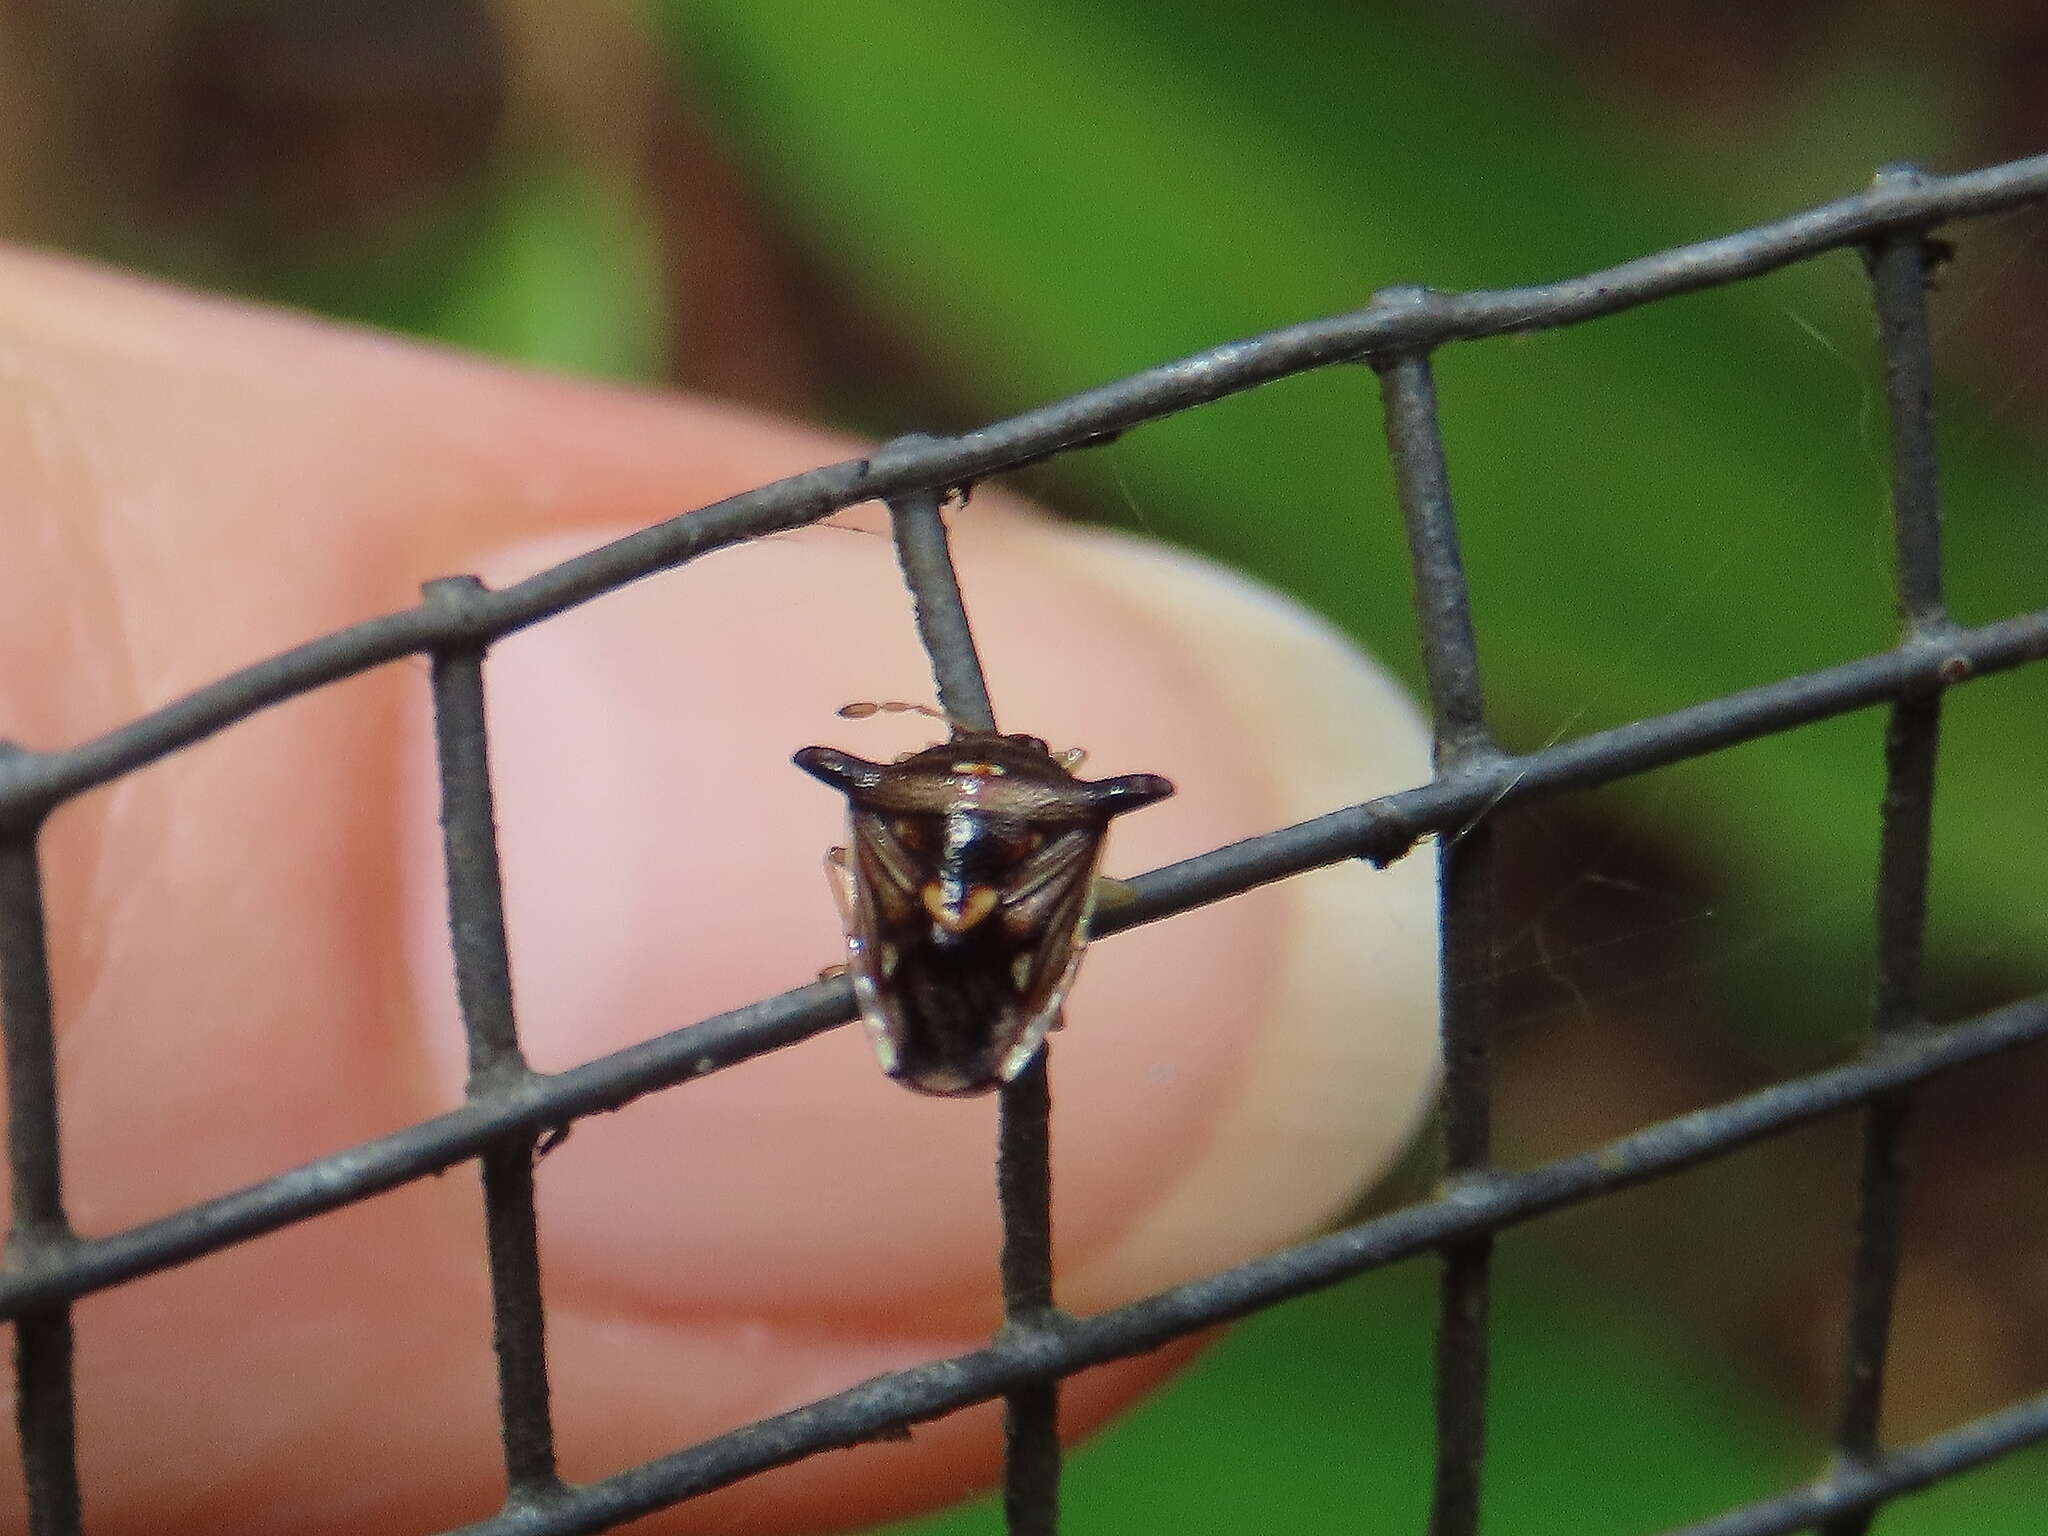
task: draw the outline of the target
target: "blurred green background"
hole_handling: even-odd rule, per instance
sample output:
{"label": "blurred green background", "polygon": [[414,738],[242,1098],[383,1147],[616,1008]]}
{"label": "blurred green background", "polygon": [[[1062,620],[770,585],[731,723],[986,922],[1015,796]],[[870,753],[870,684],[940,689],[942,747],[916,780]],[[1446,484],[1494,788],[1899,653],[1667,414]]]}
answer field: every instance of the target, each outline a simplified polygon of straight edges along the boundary
{"label": "blurred green background", "polygon": [[[1951,171],[2048,148],[2048,17],[1994,5],[1504,3],[1117,6],[1104,0],[573,0],[366,0],[348,7],[247,0],[62,1],[0,12],[0,216],[5,233],[556,367],[696,388],[876,434],[963,428],[1221,341],[1358,305],[1389,282],[1489,288],[1562,277],[1847,194],[1893,158]],[[1439,382],[1487,678],[1502,735],[1524,749],[1882,648],[1891,638],[1882,396],[1861,265],[1851,254],[1561,333],[1460,346],[1439,357]],[[1499,1142],[1509,1162],[1553,1156],[1842,1054],[1868,1011],[1881,719],[1832,722],[1507,819],[1510,915]],[[1818,1467],[1837,1380],[1856,1127],[1844,1122],[1512,1235],[1502,1243],[1490,1522],[1514,1533],[1651,1529],[1767,1492]],[[1427,1497],[1431,1271],[1413,1264],[1256,1319],[1073,1462],[1070,1531],[1420,1530]],[[1302,597],[1414,679],[1408,583],[1368,369],[1278,384],[1017,477],[1052,506],[1206,550]],[[1948,1080],[1924,1095],[1888,1430],[1917,1438],[2048,1384],[2048,1343],[2032,1325],[2048,1276],[2037,1109],[2048,1075],[2032,1056]],[[1952,606],[1969,623],[2048,604],[2048,520],[2042,517],[2048,222],[2033,212],[1960,226],[1936,299]],[[1946,1018],[2040,989],[2048,930],[2036,899],[2048,679],[2021,673],[1960,690],[1949,709],[1934,871],[1930,996]],[[1888,1531],[2038,1532],[2037,1456],[1894,1507]],[[986,1504],[919,1523],[921,1532],[997,1530]]]}

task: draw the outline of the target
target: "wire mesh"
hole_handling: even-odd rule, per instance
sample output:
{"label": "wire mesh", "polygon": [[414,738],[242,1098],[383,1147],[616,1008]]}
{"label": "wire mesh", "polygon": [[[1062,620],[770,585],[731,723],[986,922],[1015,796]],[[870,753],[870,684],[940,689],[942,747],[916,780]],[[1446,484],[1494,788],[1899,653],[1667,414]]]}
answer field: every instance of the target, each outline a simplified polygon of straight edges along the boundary
{"label": "wire mesh", "polygon": [[[1434,1534],[1477,1531],[1485,1458],[1490,1243],[1505,1229],[1695,1166],[1832,1114],[1862,1113],[1865,1148],[1836,1458],[1823,1477],[1684,1528],[1686,1536],[1863,1531],[1884,1502],[2048,1438],[2048,1393],[1903,1449],[1883,1447],[1878,1432],[1905,1176],[1899,1151],[1914,1089],[1930,1078],[2048,1038],[2048,993],[1935,1030],[1921,1014],[1919,973],[1941,699],[1945,689],[2048,656],[2048,610],[1963,629],[1943,609],[1926,293],[1935,225],[2048,198],[2048,156],[1945,179],[1887,167],[1865,192],[1771,224],[1550,285],[1485,293],[1388,290],[1362,310],[1221,347],[956,438],[909,438],[677,517],[494,592],[469,576],[428,583],[420,606],[345,628],[235,673],[104,735],[60,752],[0,751],[0,954],[13,1210],[0,1302],[16,1333],[17,1411],[32,1532],[81,1531],[73,1417],[71,1303],[476,1158],[482,1165],[507,1491],[500,1513],[461,1529],[470,1536],[555,1536],[598,1531],[824,1450],[881,1438],[978,1401],[1008,1401],[1005,1511],[1014,1533],[1056,1530],[1060,1453],[1052,1422],[1060,1380],[1414,1255],[1442,1255]],[[521,1055],[510,989],[481,676],[488,647],[506,635],[711,550],[810,523],[862,501],[886,500],[943,703],[953,719],[985,730],[993,718],[947,552],[942,501],[980,479],[1297,372],[1360,361],[1380,374],[1389,449],[1409,539],[1436,742],[1432,781],[1152,871],[1094,925],[1100,937],[1341,860],[1387,864],[1437,834],[1443,920],[1446,1180],[1439,1196],[1093,1316],[1068,1316],[1053,1305],[1044,1059],[1003,1094],[998,1168],[1006,1323],[987,1347],[876,1379],[593,1482],[570,1487],[556,1475],[533,1190],[535,1145],[576,1121],[808,1038],[854,1017],[850,984],[827,980],[735,1009],[560,1073],[535,1073]],[[449,909],[471,1073],[459,1108],[171,1215],[104,1236],[78,1237],[64,1215],[38,833],[55,807],[285,700],[411,654],[430,657],[443,801]],[[1489,737],[1430,366],[1432,350],[1463,339],[1565,325],[1762,273],[1843,246],[1865,251],[1886,362],[1901,638],[1896,648],[1517,756]],[[1853,1060],[1630,1133],[1591,1151],[1511,1172],[1489,1163],[1496,924],[1491,816],[1880,703],[1890,707],[1876,924],[1880,983],[1868,1041]]]}

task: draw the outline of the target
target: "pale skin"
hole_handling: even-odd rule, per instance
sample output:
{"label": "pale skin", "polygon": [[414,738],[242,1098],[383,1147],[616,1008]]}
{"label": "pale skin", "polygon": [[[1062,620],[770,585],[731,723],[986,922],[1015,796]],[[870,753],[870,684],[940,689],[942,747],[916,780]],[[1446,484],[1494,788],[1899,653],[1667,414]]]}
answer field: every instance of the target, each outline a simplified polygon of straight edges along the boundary
{"label": "pale skin", "polygon": [[[474,570],[496,585],[686,508],[858,451],[857,445],[717,404],[564,383],[39,258],[0,254],[0,733],[40,749],[83,741],[217,676],[329,629],[414,603],[421,580]],[[81,1232],[112,1232],[397,1127],[457,1102],[463,1064],[443,941],[424,662],[413,660],[283,706],[58,813],[45,837],[70,1216]],[[881,760],[934,738],[928,720],[839,720],[839,705],[928,691],[884,539],[835,527],[716,556],[506,642],[489,673],[518,1002],[533,1064],[556,1070],[810,978],[841,955],[820,854],[842,837],[840,800],[788,765],[792,749],[820,740]],[[542,1239],[564,1474],[586,1480],[893,1367],[976,1346],[995,1323],[989,1102],[926,1101],[882,1080],[852,1028],[582,1126],[540,1166]],[[1055,1046],[1061,1300],[1092,1311],[1296,1238],[1339,1209],[1412,1126],[1431,1079],[1426,869],[1298,882],[1098,947]],[[489,1514],[499,1479],[476,1180],[467,1169],[86,1301],[78,1310],[80,1433],[87,1522],[95,1532],[331,1533],[433,1528]],[[1399,700],[1319,632],[1204,573],[1061,531],[988,494],[960,518],[961,566],[1005,726],[1088,749],[1091,773],[1164,772],[1181,794],[1118,825],[1106,867],[1123,875],[1425,776],[1415,727]],[[929,1506],[986,1484],[996,1466],[997,1416],[986,1409],[742,1485],[642,1530],[828,1530]],[[1082,1377],[1065,1399],[1076,1434],[1148,1391],[1187,1349]],[[1353,941],[1386,950],[1365,976],[1328,960],[1330,912]],[[1297,690],[1336,710],[1269,707]]]}

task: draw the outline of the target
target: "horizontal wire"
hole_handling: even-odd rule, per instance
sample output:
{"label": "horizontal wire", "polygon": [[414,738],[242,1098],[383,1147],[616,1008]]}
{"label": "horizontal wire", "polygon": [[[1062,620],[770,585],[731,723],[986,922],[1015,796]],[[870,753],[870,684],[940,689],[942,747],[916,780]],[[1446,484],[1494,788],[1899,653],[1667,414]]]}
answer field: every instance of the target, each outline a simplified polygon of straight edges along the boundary
{"label": "horizontal wire", "polygon": [[[1282,878],[1353,858],[1389,863],[1430,833],[1463,827],[1501,807],[1607,783],[1800,724],[2004,670],[2048,655],[2048,610],[1942,636],[1574,740],[1248,839],[1133,878],[1130,897],[1105,913],[1093,932],[1102,937],[1195,908]],[[52,1301],[75,1298],[171,1266],[451,1167],[513,1132],[548,1130],[802,1041],[855,1017],[850,983],[843,977],[808,985],[720,1014],[562,1072],[526,1076],[442,1114],[146,1224],[70,1244],[61,1263],[0,1271],[0,1319]]]}
{"label": "horizontal wire", "polygon": [[1058,1319],[1029,1333],[1001,1335],[986,1348],[874,1378],[836,1394],[565,1493],[548,1502],[460,1528],[446,1536],[560,1536],[593,1532],[812,1454],[900,1434],[903,1428],[1003,1395],[1019,1386],[1131,1356],[1447,1244],[1507,1229],[1547,1214],[1670,1175],[1921,1081],[2048,1038],[2048,992],[1959,1024],[1880,1041],[1863,1058],[1644,1128],[1586,1152],[1520,1171],[1475,1174],[1435,1200],[1370,1220],[1094,1316]]}
{"label": "horizontal wire", "polygon": [[1780,1536],[1808,1529],[1831,1517],[1867,1512],[1900,1495],[1918,1491],[2012,1453],[2048,1441],[2048,1393],[2021,1401],[1911,1446],[1838,1467],[1822,1479],[1666,1532],[1662,1536]]}
{"label": "horizontal wire", "polygon": [[[477,588],[335,631],[226,676],[109,732],[69,748],[0,757],[0,827],[28,827],[64,801],[208,737],[273,705],[406,656],[489,642],[658,572],[741,542],[816,522],[854,504],[958,487],[1296,373],[1451,342],[1562,326],[1758,275],[1820,253],[2048,197],[2048,155],[1954,177],[1886,176],[1860,194],[1768,224],[1551,284],[1484,292],[1389,291],[1360,310],[1223,345],[953,438],[903,438],[868,455],[770,483],[639,531],[497,591]],[[1099,1315],[1006,1334],[988,1349],[894,1374],[588,1486],[542,1496],[467,1530],[479,1534],[592,1531],[825,1448],[857,1442],[1104,1361],[1128,1356],[1419,1252],[1474,1238],[1680,1169],[1987,1056],[2048,1037],[2048,994],[1937,1033],[1902,1030],[1863,1059],[1637,1132],[1594,1152],[1514,1173],[1476,1173],[1439,1198]],[[1151,872],[1098,927],[1106,935],[1344,858],[1389,863],[1422,839],[1512,804],[1605,783],[1835,714],[1923,694],[2048,655],[2048,610],[1968,631],[1922,631],[1898,649],[1687,708],[1323,816]],[[0,1315],[17,1319],[373,1195],[479,1155],[508,1135],[556,1127],[812,1036],[853,1016],[844,979],[768,998],[562,1073],[519,1078],[447,1113],[143,1226],[68,1243],[58,1258],[0,1272]],[[2041,1399],[1690,1528],[1685,1536],[1759,1536],[1858,1509],[2048,1435],[2048,1402]]]}
{"label": "horizontal wire", "polygon": [[1650,254],[1598,272],[1529,287],[1457,293],[1403,287],[1351,312],[1228,343],[954,437],[904,437],[867,455],[787,477],[653,525],[495,591],[480,589],[461,603],[424,604],[338,630],[223,677],[97,738],[58,751],[24,751],[0,763],[0,822],[36,817],[63,801],[199,741],[270,706],[383,664],[452,643],[493,641],[633,582],[742,541],[808,525],[862,502],[963,485],[1291,375],[1376,354],[1498,335],[1563,327],[1670,297],[1753,277],[1829,250],[1858,245],[1891,231],[1924,229],[1953,218],[1989,214],[2048,197],[2048,154],[1951,177],[1882,178],[1861,193],[1742,232]]}

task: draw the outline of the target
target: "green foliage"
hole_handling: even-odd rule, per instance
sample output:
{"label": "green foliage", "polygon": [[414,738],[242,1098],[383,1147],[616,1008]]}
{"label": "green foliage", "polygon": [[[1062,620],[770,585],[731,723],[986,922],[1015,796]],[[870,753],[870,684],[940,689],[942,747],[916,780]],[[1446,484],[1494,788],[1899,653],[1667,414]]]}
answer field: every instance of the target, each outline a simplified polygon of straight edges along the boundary
{"label": "green foliage", "polygon": [[[1233,337],[1357,306],[1390,282],[1499,288],[1584,272],[1851,190],[1771,168],[1685,167],[1635,124],[1462,37],[1388,7],[814,0],[803,6],[656,0],[654,8],[800,236],[978,393],[947,426],[971,425]],[[1438,357],[1439,388],[1488,681],[1503,734],[1527,748],[1880,649],[1892,640],[1883,409],[1862,271],[1848,255],[1562,333],[1456,346]],[[1415,1267],[1248,1323],[1182,1384],[1076,1459],[1067,1524],[1071,1530],[1419,1530],[1426,1501],[1428,1299]],[[1620,1317],[1553,1276],[1509,1285],[1501,1302],[1490,1520],[1513,1532],[1643,1529],[1769,1492],[1819,1465],[1818,1444],[1644,1319]],[[1870,713],[1716,756],[1606,792],[1609,815],[1689,854],[1727,893],[1699,922],[1712,977],[1759,1048],[1808,1057],[1855,1033],[1865,1012],[1882,720]],[[1053,468],[1070,496],[1231,561],[1301,596],[1415,676],[1408,578],[1367,369],[1290,382],[1147,429]],[[2041,682],[2025,675],[1963,689],[1949,708],[1930,953],[1964,991],[2039,972],[2048,952],[2024,830],[2048,737]],[[2043,605],[2048,552],[2038,470],[1952,392],[1943,401],[1954,608],[1969,623]],[[1886,1529],[2020,1531],[2021,1480],[2002,1471],[1896,1507]],[[1870,116],[1917,125],[1918,143],[1866,134],[1864,166],[1938,149],[1939,111]],[[916,1526],[927,1535],[996,1529],[986,1507]],[[1712,189],[1769,182],[1775,204],[1733,206]],[[1836,92],[1829,154],[1839,161],[1856,111]],[[1949,287],[1987,283],[1966,236]]]}
{"label": "green foliage", "polygon": [[[1426,1529],[1431,1458],[1432,1268],[1411,1263],[1260,1316],[1233,1333],[1175,1388],[1140,1409],[1073,1458],[1065,1480],[1063,1529],[1075,1536],[1141,1531],[1410,1533]],[[1488,1527],[1524,1536],[1655,1529],[1760,1495],[1803,1475],[1819,1454],[1809,1440],[1760,1423],[1753,1403],[1718,1371],[1679,1356],[1635,1319],[1591,1318],[1559,1277],[1510,1273],[1496,1301],[1497,1375],[1487,1498]],[[899,1536],[992,1536],[1002,1528],[999,1506],[987,1501],[895,1528]]]}
{"label": "green foliage", "polygon": [[[1464,36],[1387,6],[857,0],[648,0],[793,228],[977,394],[947,426],[972,425],[1234,337],[1357,306],[1390,282],[1498,288],[1583,272],[1845,191],[1838,167],[1939,151],[1947,104],[1902,101],[1907,75],[1891,60],[1876,106],[1840,79],[1824,90],[1820,158],[1685,166],[1638,125]],[[1890,638],[1882,408],[1860,269],[1848,257],[1556,334],[1456,346],[1438,357],[1439,388],[1491,696],[1504,735],[1526,748],[1881,648]],[[1072,1463],[1067,1530],[1421,1530],[1428,1496],[1430,1270],[1411,1264],[1256,1319]],[[1503,1268],[1488,1503],[1491,1528],[1526,1533],[1647,1529],[1771,1491],[1819,1465],[1818,1443],[1664,1325],[1588,1298],[1554,1270]],[[1863,715],[1722,755],[1608,791],[1611,817],[1688,851],[1728,893],[1700,922],[1713,975],[1760,1046],[1808,1055],[1853,1032],[1865,1008],[1881,720]],[[1368,369],[1289,382],[1155,427],[1046,470],[1068,496],[1233,562],[1304,598],[1415,676],[1408,582]],[[270,275],[272,295],[556,368],[650,377],[662,334],[656,248],[634,193],[566,161],[521,158],[373,249]],[[2048,952],[2023,833],[2048,736],[2040,682],[2019,676],[1961,690],[1948,714],[1931,957],[1969,987],[1971,968],[2037,975]],[[1967,403],[1943,397],[1952,593],[1965,622],[2043,605],[2048,545],[2039,474]],[[2014,1536],[2039,1526],[2031,1458],[1893,1507],[1886,1531]],[[985,1505],[908,1527],[927,1536],[998,1529]],[[1989,283],[1965,232],[1948,288]]]}
{"label": "green foliage", "polygon": [[532,161],[507,171],[488,234],[468,252],[468,267],[450,286],[447,306],[431,325],[434,333],[450,341],[555,369],[621,379],[650,379],[659,372],[664,337],[658,253],[644,214],[628,190],[574,165]]}
{"label": "green foliage", "polygon": [[[904,326],[977,382],[979,413],[1009,412],[1238,335],[1356,306],[1390,281],[1503,287],[1593,269],[1735,221],[1699,207],[1629,124],[1570,107],[1469,39],[1450,39],[1375,8],[1194,6],[1150,11],[1068,0],[1023,7],[828,0],[813,5],[668,5],[720,107],[795,221]],[[1468,344],[1441,355],[1439,383],[1485,662],[1504,733],[1527,747],[1881,648],[1890,638],[1882,417],[1859,268],[1846,253],[1812,268],[1551,335]],[[1407,580],[1367,370],[1291,382],[1136,433],[1066,466],[1092,501],[1242,566],[1305,598],[1414,674]],[[1851,1034],[1866,1008],[1880,721],[1870,714],[1633,782],[1611,800],[1690,847],[1732,894],[1706,943],[1760,1039],[1812,1046]],[[2044,736],[2038,684],[1970,689],[1953,707],[1931,944],[1938,963],[1992,954],[2023,971],[2048,958],[2028,861],[2013,858],[2012,808],[2028,803]],[[1955,606],[1968,620],[2041,604],[2048,526],[2031,514],[2040,479],[1965,406],[1950,406]],[[1871,141],[1871,164],[1914,146]]]}
{"label": "green foliage", "polygon": [[383,235],[372,245],[358,245],[317,263],[280,265],[262,276],[260,284],[271,297],[534,365],[607,378],[644,381],[659,374],[665,337],[658,245],[635,192],[566,157],[513,155],[470,191]]}

